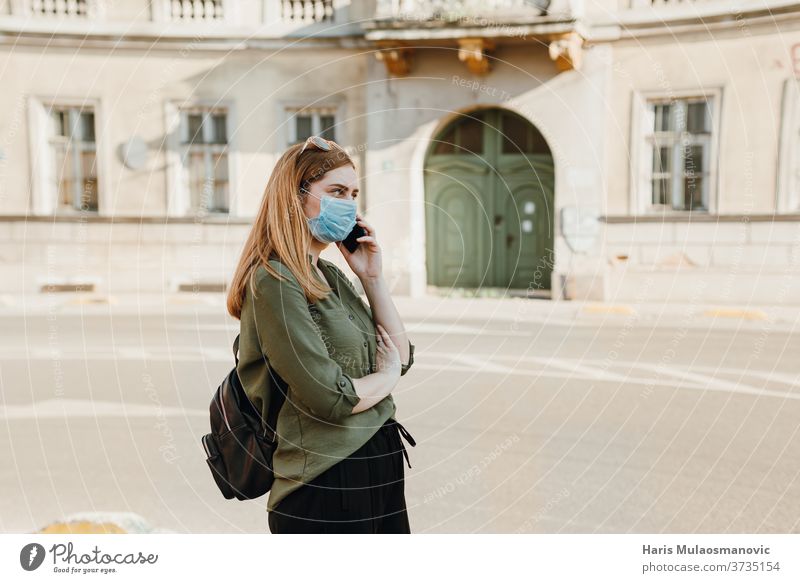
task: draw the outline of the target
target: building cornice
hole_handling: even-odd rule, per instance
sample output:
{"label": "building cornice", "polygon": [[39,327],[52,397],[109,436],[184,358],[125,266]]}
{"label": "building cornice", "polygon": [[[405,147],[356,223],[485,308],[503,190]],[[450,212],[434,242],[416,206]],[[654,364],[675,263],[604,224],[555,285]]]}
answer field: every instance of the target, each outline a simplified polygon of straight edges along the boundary
{"label": "building cornice", "polygon": [[150,224],[159,225],[182,224],[197,224],[219,226],[243,226],[252,225],[254,217],[241,217],[228,215],[197,217],[192,216],[178,217],[161,215],[151,216],[115,216],[70,214],[56,215],[0,214],[0,223],[22,222],[39,223],[79,223],[102,224]]}
{"label": "building cornice", "polygon": [[62,22],[13,17],[0,17],[0,44],[7,44],[31,46],[78,46],[84,48],[146,49],[153,50],[183,50],[189,42],[194,50],[227,51],[238,49],[279,49],[292,46],[298,48],[359,48],[372,46],[364,38],[359,25],[351,24],[322,28],[304,33],[299,30],[289,33],[281,32],[281,27],[270,24],[254,27],[245,27],[213,22],[192,24],[155,22],[137,23],[110,21],[66,21]]}
{"label": "building cornice", "polygon": [[714,223],[737,222],[745,223],[750,222],[800,222],[800,213],[770,214],[700,214],[696,213],[690,214],[681,214],[648,215],[610,215],[600,216],[599,221],[609,224],[656,223]]}

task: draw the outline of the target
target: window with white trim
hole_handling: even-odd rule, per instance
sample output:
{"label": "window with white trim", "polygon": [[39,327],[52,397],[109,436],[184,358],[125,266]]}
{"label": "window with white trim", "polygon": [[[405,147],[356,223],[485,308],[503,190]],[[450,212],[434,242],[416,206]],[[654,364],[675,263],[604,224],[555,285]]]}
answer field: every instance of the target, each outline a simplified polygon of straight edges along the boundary
{"label": "window with white trim", "polygon": [[711,194],[714,187],[714,133],[713,128],[714,96],[689,97],[676,98],[651,98],[646,101],[642,124],[642,134],[644,141],[644,150],[640,158],[640,164],[645,165],[641,185],[642,209],[647,212],[709,211]]}
{"label": "window with white trim", "polygon": [[286,110],[289,117],[288,124],[288,144],[291,145],[303,141],[312,135],[317,135],[330,140],[336,141],[335,133],[337,107],[292,108]]}
{"label": "window with white trim", "polygon": [[55,181],[50,186],[51,192],[57,193],[57,210],[65,209],[96,212],[98,207],[97,148],[95,137],[95,121],[94,110],[90,107],[54,105],[49,111],[48,144],[48,156],[52,171],[48,174]]}
{"label": "window with white trim", "polygon": [[182,181],[187,187],[190,212],[197,213],[209,212],[214,213],[227,213],[229,209],[230,193],[228,147],[228,116],[227,107],[193,106],[180,109],[179,143],[182,177]]}
{"label": "window with white trim", "polygon": [[794,78],[786,79],[784,87],[781,118],[777,210],[781,213],[800,213],[800,80]]}

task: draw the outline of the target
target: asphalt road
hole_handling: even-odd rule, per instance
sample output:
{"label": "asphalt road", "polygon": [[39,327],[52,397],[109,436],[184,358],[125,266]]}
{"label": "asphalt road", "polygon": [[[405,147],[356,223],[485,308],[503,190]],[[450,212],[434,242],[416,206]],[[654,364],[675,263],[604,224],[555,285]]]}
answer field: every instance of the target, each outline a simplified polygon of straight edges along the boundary
{"label": "asphalt road", "polygon": [[[406,494],[414,532],[676,533],[800,532],[800,335],[759,322],[718,328],[678,319],[663,325],[617,317],[613,322],[549,320],[514,325],[489,318],[448,321],[433,316],[405,322],[416,348],[414,365],[395,390],[399,418],[419,443],[409,451],[413,468],[406,470]],[[233,364],[229,346],[239,327],[223,315],[154,315],[85,316],[74,314],[0,317],[0,532],[30,532],[72,513],[86,511],[135,512],[159,528],[188,533],[267,531],[266,497],[252,502],[225,501],[214,485],[198,438],[208,430],[208,404],[212,393]]]}

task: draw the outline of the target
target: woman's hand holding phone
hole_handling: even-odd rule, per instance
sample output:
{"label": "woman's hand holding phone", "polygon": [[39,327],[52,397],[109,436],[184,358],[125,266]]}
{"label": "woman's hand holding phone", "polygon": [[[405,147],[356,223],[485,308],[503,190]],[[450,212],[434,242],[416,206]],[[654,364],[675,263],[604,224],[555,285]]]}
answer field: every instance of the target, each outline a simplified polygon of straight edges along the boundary
{"label": "woman's hand holding phone", "polygon": [[367,279],[378,279],[382,273],[381,249],[376,239],[375,230],[357,213],[356,218],[356,227],[362,228],[367,234],[354,239],[360,244],[354,251],[350,251],[342,241],[335,243],[354,274],[362,280]]}

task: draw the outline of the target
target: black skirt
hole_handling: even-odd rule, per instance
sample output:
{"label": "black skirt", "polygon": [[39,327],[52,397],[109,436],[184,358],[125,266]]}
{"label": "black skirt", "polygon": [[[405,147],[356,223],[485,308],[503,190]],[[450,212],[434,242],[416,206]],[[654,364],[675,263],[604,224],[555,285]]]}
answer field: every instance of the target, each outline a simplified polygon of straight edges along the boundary
{"label": "black skirt", "polygon": [[401,439],[401,434],[413,447],[414,439],[400,423],[390,419],[359,449],[318,476],[313,480],[287,495],[268,516],[269,530],[274,533],[411,533],[404,494],[404,458],[408,462],[408,455]]}

